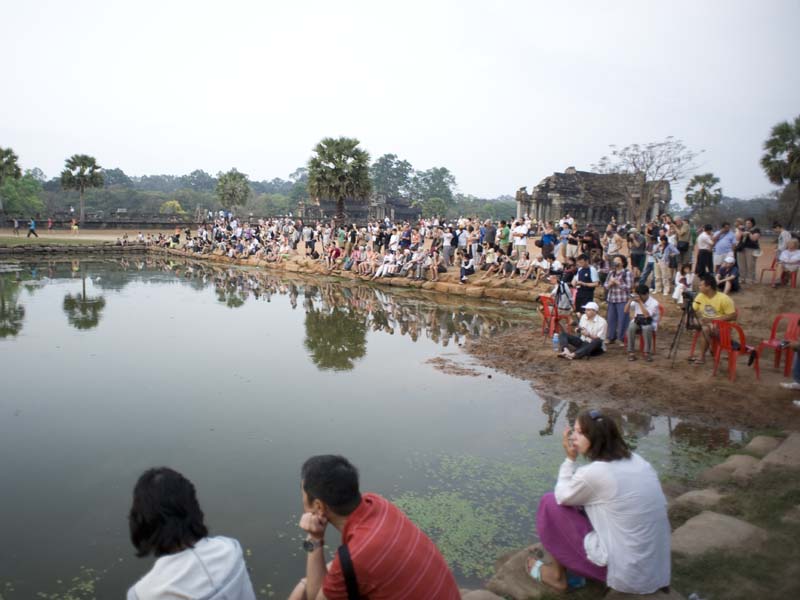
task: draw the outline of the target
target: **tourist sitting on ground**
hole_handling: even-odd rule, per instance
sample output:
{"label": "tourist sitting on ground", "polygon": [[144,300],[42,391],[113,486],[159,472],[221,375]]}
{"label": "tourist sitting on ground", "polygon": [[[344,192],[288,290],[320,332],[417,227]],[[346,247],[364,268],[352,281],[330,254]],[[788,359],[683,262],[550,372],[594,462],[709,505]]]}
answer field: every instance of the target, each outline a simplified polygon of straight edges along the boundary
{"label": "tourist sitting on ground", "polygon": [[517,261],[513,270],[509,277],[510,281],[514,279],[516,275],[520,275],[520,279],[523,281],[525,280],[525,276],[530,266],[530,253],[527,251],[522,252],[520,257]]}
{"label": "tourist sitting on ground", "polygon": [[467,277],[475,273],[475,257],[467,257],[463,250],[458,250],[458,255],[460,259],[460,276],[459,283],[464,285],[467,281]]}
{"label": "tourist sitting on ground", "polygon": [[727,256],[717,269],[715,276],[718,287],[723,293],[728,294],[739,291],[740,287],[739,282],[739,270],[735,263],[735,259],[731,256]]}
{"label": "tourist sitting on ground", "polygon": [[132,505],[128,519],[131,541],[138,557],[154,556],[156,560],[149,572],[127,591],[127,600],[171,600],[177,598],[202,598],[206,600],[225,600],[229,599],[256,600],[240,545],[235,539],[219,536],[209,537],[203,514],[198,502],[194,485],[179,473],[171,469],[163,467],[148,470],[141,475],[134,488]]}
{"label": "tourist sitting on ground", "polygon": [[796,273],[800,267],[800,241],[796,238],[791,238],[787,243],[785,250],[779,254],[776,266],[775,281],[772,287],[777,287],[783,283],[784,274]]}
{"label": "tourist sitting on ground", "polygon": [[[599,308],[597,303],[591,301],[584,305],[584,312],[581,316],[577,330],[577,335],[568,334],[564,327],[560,324],[559,347],[559,356],[570,360],[593,356],[599,356],[606,351],[605,343],[607,332],[607,321],[598,314]],[[571,346],[574,350],[570,351]]]}
{"label": "tourist sitting on ground", "polygon": [[480,259],[479,268],[484,271],[488,271],[496,265],[498,258],[497,252],[494,247],[486,243],[483,245],[484,251],[480,255]]}
{"label": "tourist sitting on ground", "polygon": [[[357,598],[459,600],[461,596],[454,578],[444,558],[431,540],[391,502],[376,494],[360,493],[357,469],[343,456],[322,455],[309,458],[301,469],[301,491],[304,510],[299,526],[307,536],[302,548],[307,552],[305,576],[291,593],[289,600],[315,600]],[[341,533],[342,546],[327,566],[325,561],[324,538],[328,523]],[[348,591],[349,584],[357,589]]]}
{"label": "tourist sitting on ground", "polygon": [[383,256],[381,264],[377,267],[373,276],[371,279],[372,280],[393,274],[396,268],[395,255],[392,251]]}
{"label": "tourist sitting on ground", "polygon": [[[671,579],[670,530],[666,500],[657,474],[650,464],[628,447],[614,419],[598,410],[580,412],[572,430],[566,428],[561,440],[567,457],[560,468],[554,493],[545,494],[540,501],[536,517],[536,528],[543,547],[552,558],[549,562],[543,554],[535,553],[528,560],[527,568],[532,578],[562,593],[570,587],[581,587],[583,577],[596,580],[617,591],[630,594],[650,594],[668,587]],[[589,464],[578,467],[576,461],[579,454],[590,460]],[[574,574],[571,582],[567,572]]]}
{"label": "tourist sitting on ground", "polygon": [[343,251],[334,243],[329,243],[325,257],[325,265],[328,271],[331,271],[335,269]]}
{"label": "tourist sitting on ground", "polygon": [[511,276],[516,268],[514,260],[508,255],[504,253],[501,249],[498,261],[498,268],[496,272],[496,278],[500,279],[504,279]]}
{"label": "tourist sitting on ground", "polygon": [[653,333],[657,330],[660,317],[659,302],[651,296],[649,287],[645,284],[638,284],[627,303],[624,310],[629,316],[630,320],[627,331],[627,341],[628,361],[636,361],[635,347],[637,334],[641,335],[644,342],[644,361],[652,362]]}
{"label": "tourist sitting on ground", "polygon": [[693,302],[692,307],[696,314],[697,320],[701,327],[700,346],[700,356],[689,355],[689,363],[703,364],[712,339],[718,337],[718,327],[712,322],[716,320],[729,321],[735,321],[737,317],[735,306],[730,297],[718,290],[716,278],[710,274],[700,275],[699,292]]}
{"label": "tourist sitting on ground", "polygon": [[429,269],[431,277],[431,281],[438,281],[438,277],[439,273],[446,272],[447,268],[445,257],[434,247],[430,251],[430,262]]}
{"label": "tourist sitting on ground", "polygon": [[541,255],[532,261],[526,275],[525,279],[532,279],[535,284],[539,282],[540,278],[545,277],[550,273],[551,263],[549,255]]}
{"label": "tourist sitting on ground", "polygon": [[683,304],[683,296],[684,292],[691,291],[694,280],[694,274],[691,265],[687,263],[681,265],[680,271],[676,273],[674,281],[675,287],[672,297],[677,302],[678,306]]}

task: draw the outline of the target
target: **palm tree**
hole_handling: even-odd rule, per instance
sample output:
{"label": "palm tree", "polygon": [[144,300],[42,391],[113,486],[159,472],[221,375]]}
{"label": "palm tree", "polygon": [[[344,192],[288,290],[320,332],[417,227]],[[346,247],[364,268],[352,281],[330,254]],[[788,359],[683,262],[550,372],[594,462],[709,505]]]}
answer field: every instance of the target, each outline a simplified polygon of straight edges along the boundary
{"label": "palm tree", "polygon": [[64,298],[63,305],[63,309],[68,319],[69,324],[80,330],[90,329],[99,325],[100,314],[105,306],[105,300],[103,296],[95,297],[87,297],[85,283],[86,275],[82,273],[82,294],[74,296],[68,293]]}
{"label": "palm tree", "polygon": [[0,148],[0,186],[7,178],[20,179],[22,175],[21,170],[17,163],[19,157],[9,148]]}
{"label": "palm tree", "polygon": [[325,138],[314,147],[315,156],[308,160],[308,192],[314,199],[328,198],[336,201],[336,224],[343,224],[345,217],[345,200],[365,201],[371,191],[371,182],[369,174],[370,157],[368,152],[358,147],[359,139],[341,137],[336,139],[332,138]]}
{"label": "palm tree", "polygon": [[707,174],[696,175],[692,178],[687,186],[685,199],[688,205],[697,210],[718,204],[721,200],[722,196],[722,190],[719,184],[721,180],[712,173],[705,173]]}
{"label": "palm tree", "polygon": [[797,195],[787,226],[791,229],[800,204],[800,115],[792,123],[785,121],[777,124],[772,129],[770,138],[764,142],[765,153],[762,157],[760,163],[771,182],[777,185],[796,183]]}
{"label": "palm tree", "polygon": [[104,179],[102,172],[102,168],[96,162],[96,158],[86,155],[79,155],[77,154],[67,159],[64,170],[61,174],[61,183],[64,190],[77,190],[80,194],[80,224],[83,225],[85,217],[84,200],[84,193],[87,188],[103,187]]}

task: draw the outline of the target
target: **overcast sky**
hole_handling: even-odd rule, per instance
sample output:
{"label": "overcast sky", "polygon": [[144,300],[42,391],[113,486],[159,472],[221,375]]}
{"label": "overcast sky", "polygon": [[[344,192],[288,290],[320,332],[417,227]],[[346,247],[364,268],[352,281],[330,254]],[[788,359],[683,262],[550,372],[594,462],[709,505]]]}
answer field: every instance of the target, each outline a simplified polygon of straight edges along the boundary
{"label": "overcast sky", "polygon": [[199,167],[213,174],[235,167],[257,180],[286,176],[307,161],[315,144],[324,136],[356,136],[374,159],[387,152],[409,160],[417,170],[446,165],[455,175],[461,192],[487,197],[510,193],[571,165],[585,170],[607,151],[609,144],[657,141],[671,134],[703,153],[702,169],[719,175],[726,195],[749,197],[774,189],[758,168],[762,145],[773,124],[800,115],[800,0],[539,1],[319,1],[82,1],[0,0],[0,43],[5,57],[0,88],[0,147],[13,147],[23,168],[40,167],[48,177],[57,175],[69,154],[90,153],[106,168],[119,167],[130,175],[187,173]]}

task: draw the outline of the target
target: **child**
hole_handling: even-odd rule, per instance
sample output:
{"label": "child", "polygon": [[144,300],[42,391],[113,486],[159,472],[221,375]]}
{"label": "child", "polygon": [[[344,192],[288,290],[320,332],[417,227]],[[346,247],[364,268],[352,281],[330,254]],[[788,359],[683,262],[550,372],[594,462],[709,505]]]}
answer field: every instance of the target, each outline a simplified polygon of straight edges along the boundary
{"label": "child", "polygon": [[683,303],[683,292],[692,289],[694,275],[692,272],[691,265],[685,264],[681,266],[680,271],[675,276],[675,289],[671,297],[675,300],[680,307]]}

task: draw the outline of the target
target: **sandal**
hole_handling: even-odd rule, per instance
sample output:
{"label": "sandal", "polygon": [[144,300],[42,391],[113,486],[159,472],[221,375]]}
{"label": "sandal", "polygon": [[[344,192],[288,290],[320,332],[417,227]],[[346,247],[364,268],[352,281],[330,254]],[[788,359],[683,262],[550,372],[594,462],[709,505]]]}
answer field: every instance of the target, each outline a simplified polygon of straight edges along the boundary
{"label": "sandal", "polygon": [[637,360],[637,357],[633,354],[629,354],[628,356],[628,360],[629,362],[633,362]]}

